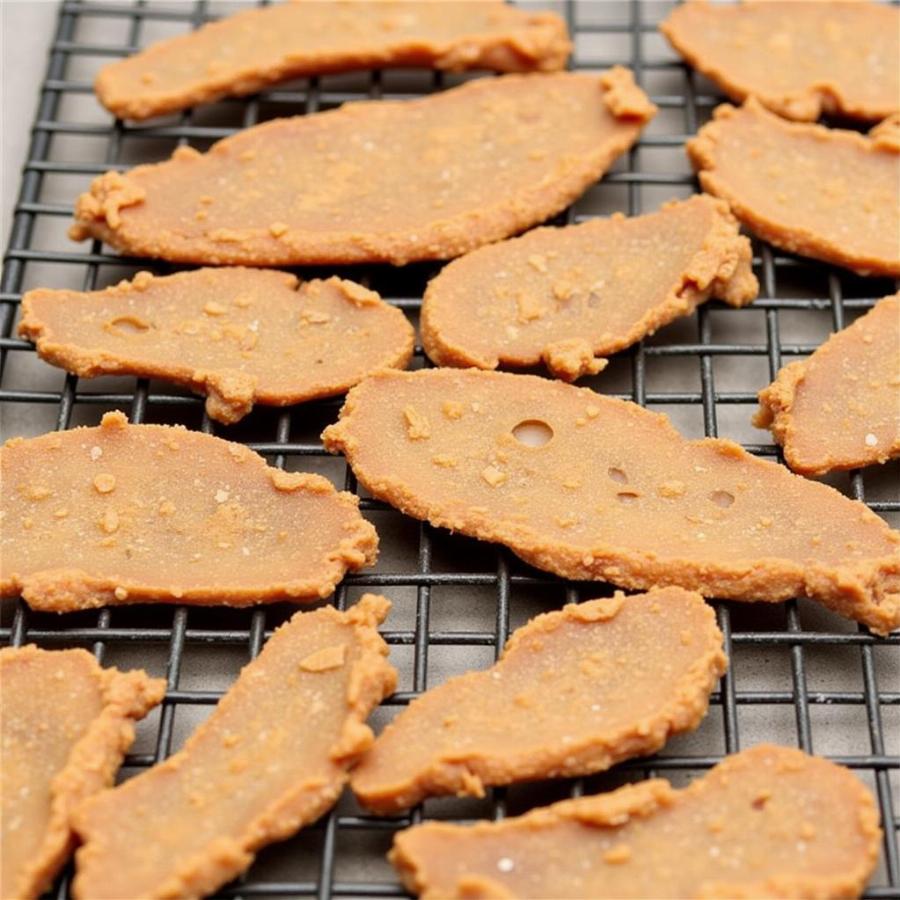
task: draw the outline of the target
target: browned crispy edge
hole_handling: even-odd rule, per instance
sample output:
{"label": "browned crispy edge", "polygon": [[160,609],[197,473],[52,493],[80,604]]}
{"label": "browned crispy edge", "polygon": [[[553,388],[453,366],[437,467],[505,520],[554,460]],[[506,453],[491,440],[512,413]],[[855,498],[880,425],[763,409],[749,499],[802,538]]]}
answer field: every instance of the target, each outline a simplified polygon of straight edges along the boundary
{"label": "browned crispy edge", "polygon": [[[678,280],[659,303],[626,332],[612,339],[581,339],[595,357],[603,357],[622,350],[680,317],[689,315],[702,303],[711,298],[719,299],[734,307],[745,306],[757,297],[759,284],[752,272],[752,249],[748,239],[738,234],[737,222],[725,201],[703,195],[695,195],[687,200],[673,200],[665,203],[655,215],[673,207],[696,202],[702,197],[713,206],[714,214],[704,246],[697,251]],[[589,362],[576,370],[566,370],[553,363],[553,349],[562,342],[555,342],[531,354],[505,354],[488,358],[477,355],[458,342],[445,337],[433,320],[433,309],[438,300],[443,278],[457,267],[465,266],[470,257],[492,249],[483,248],[450,263],[428,284],[424,295],[420,323],[423,346],[427,354],[437,365],[493,369],[501,365],[512,367],[529,367],[543,361],[553,376],[569,381],[592,371]],[[527,240],[532,233],[555,231],[563,241],[567,228],[540,228],[512,241]],[[600,241],[607,224],[599,221],[569,227],[578,229],[598,225]],[[625,220],[618,212],[611,218]],[[573,331],[573,340],[579,338]]]}
{"label": "browned crispy edge", "polygon": [[[285,839],[326,812],[337,800],[347,779],[347,771],[373,743],[373,734],[366,721],[373,708],[394,691],[398,674],[387,660],[388,648],[376,629],[386,617],[392,603],[381,595],[366,594],[347,611],[339,611],[330,605],[312,612],[295,614],[294,619],[302,615],[326,616],[337,622],[351,626],[362,651],[348,678],[347,699],[348,713],[338,740],[330,750],[330,758],[345,769],[343,777],[330,784],[302,782],[291,792],[271,804],[248,825],[241,840],[222,836],[210,853],[198,855],[184,862],[155,895],[162,897],[199,897],[210,893],[250,866],[258,849],[270,843]],[[76,811],[74,826],[84,845],[76,853],[77,873],[73,883],[74,896],[80,900],[88,896],[83,889],[82,872],[102,850],[97,847],[97,838],[91,828],[91,803],[85,803]],[[155,767],[168,771],[176,770],[184,756],[188,754],[205,726],[201,725],[188,739],[182,750]],[[237,681],[219,702],[217,709],[226,709],[234,703],[234,689],[256,662],[252,662],[243,669]],[[290,621],[276,629],[276,633],[290,626]]]}
{"label": "browned crispy edge", "polygon": [[[197,31],[158,42],[127,60],[110,63],[100,70],[95,80],[94,88],[100,102],[118,117],[141,120],[230,96],[244,96],[270,85],[298,77],[379,67],[431,66],[437,69],[457,72],[469,69],[485,69],[499,72],[556,71],[563,69],[572,47],[564,21],[552,12],[527,13],[520,10],[521,25],[512,27],[505,33],[476,33],[441,43],[410,39],[401,44],[358,46],[330,54],[321,52],[303,56],[293,55],[272,59],[268,66],[260,68],[245,66],[220,75],[209,74],[204,82],[135,97],[116,92],[115,75],[124,63],[140,58],[162,57],[158,64],[164,65],[169,51],[182,52],[196,41]],[[267,8],[242,11],[219,22],[206,24],[199,32],[253,28],[257,20],[267,17]]]}
{"label": "browned crispy edge", "polygon": [[[47,362],[81,377],[90,378],[105,375],[130,375],[163,380],[186,387],[206,397],[205,409],[211,419],[227,424],[235,424],[249,414],[255,403],[272,406],[287,406],[344,393],[360,379],[346,381],[336,384],[280,393],[260,389],[254,375],[238,370],[214,370],[193,368],[188,362],[159,364],[130,361],[126,356],[107,351],[94,351],[81,345],[66,342],[64,335],[51,335],[33,308],[33,301],[45,297],[57,297],[72,305],[78,296],[88,296],[92,293],[118,295],[139,288],[139,280],[144,273],[138,273],[131,282],[124,281],[101,292],[76,292],[65,290],[38,289],[27,292],[22,299],[18,334],[35,343],[38,355]],[[404,326],[405,338],[377,368],[406,368],[412,356],[414,345],[414,330],[400,310],[386,303],[376,294],[378,307],[391,311]],[[292,275],[284,274],[285,279],[299,292],[308,284],[315,284],[317,280],[302,283]],[[333,276],[323,283],[345,281]],[[176,279],[182,275],[167,276]]]}
{"label": "browned crispy edge", "polygon": [[[715,108],[713,119],[699,130],[696,136],[686,143],[686,152],[696,170],[703,190],[727,200],[736,217],[761,238],[788,251],[843,266],[861,275],[900,276],[900,255],[894,260],[847,252],[841,245],[804,228],[783,225],[764,217],[745,205],[739,195],[719,177],[716,171],[716,149],[722,122],[734,116],[739,111],[728,103]],[[866,137],[855,132],[827,128],[819,125],[789,122],[768,111],[756,98],[751,96],[742,107],[755,111],[774,127],[790,133],[812,134],[824,143],[837,140],[855,143],[862,153],[899,150],[884,132],[879,132],[880,137]]]}
{"label": "browned crispy edge", "polygon": [[[259,466],[277,489],[288,493],[300,491],[333,495],[335,502],[356,512],[356,520],[327,559],[331,568],[319,579],[303,579],[233,588],[191,588],[177,593],[111,576],[94,576],[76,568],[61,567],[20,577],[0,575],[0,597],[21,595],[31,608],[39,611],[63,613],[106,606],[147,602],[239,607],[283,600],[294,602],[312,602],[329,596],[346,573],[374,563],[377,558],[378,537],[374,527],[358,513],[359,498],[349,492],[337,492],[329,480],[317,474],[286,472],[270,467],[259,454],[248,451],[248,459],[242,464]],[[164,429],[206,440],[219,441],[223,439],[186,430],[183,426],[129,425],[121,412],[105,414],[102,427],[123,427]],[[85,430],[77,427],[66,434]]]}
{"label": "browned crispy edge", "polygon": [[885,451],[877,452],[875,448],[864,448],[856,459],[834,459],[825,447],[823,455],[813,458],[804,458],[799,455],[793,440],[798,427],[793,416],[793,407],[799,385],[805,380],[810,362],[824,348],[829,346],[840,334],[855,329],[861,329],[866,318],[874,312],[880,304],[900,300],[900,292],[881,299],[875,307],[841,332],[836,332],[807,359],[790,363],[781,369],[772,383],[758,393],[760,406],[752,421],[756,427],[769,429],[777,443],[783,447],[785,460],[792,470],[804,475],[818,475],[837,470],[846,470],[877,463],[884,463],[889,459],[900,455],[900,437]]}
{"label": "browned crispy edge", "polygon": [[[584,156],[567,164],[566,171],[550,185],[529,185],[516,194],[493,198],[493,204],[479,209],[479,226],[474,228],[466,213],[432,223],[412,236],[405,231],[374,234],[301,232],[290,230],[290,243],[280,241],[265,245],[267,249],[248,250],[237,242],[193,252],[152,241],[134,241],[122,235],[124,224],[119,210],[145,201],[146,191],[128,175],[110,171],[93,180],[90,190],[76,200],[75,221],[68,234],[74,241],[94,237],[134,256],[153,256],[179,262],[222,265],[233,264],[259,265],[338,264],[385,262],[400,265],[419,260],[452,258],[487,243],[507,237],[546,219],[571,203],[636,141],[641,129],[656,113],[656,108],[635,83],[630,71],[617,65],[597,77],[604,90],[600,99],[615,116],[632,127]],[[364,116],[366,103],[354,103],[316,116]],[[475,94],[488,89],[493,79],[479,79],[450,90]],[[278,119],[253,127],[261,129],[279,128],[288,120]],[[417,104],[430,102],[428,97],[409,101],[379,101],[385,103]],[[178,148],[172,156],[197,154],[189,148]],[[504,78],[537,78],[541,75],[509,75]]]}
{"label": "browned crispy edge", "polygon": [[73,850],[75,842],[71,821],[76,807],[92,795],[112,784],[126,752],[134,741],[134,724],[162,701],[166,687],[166,680],[150,678],[142,669],[123,673],[114,668],[103,669],[86,650],[45,651],[31,644],[21,647],[0,649],[0,660],[63,653],[81,658],[98,681],[103,698],[103,709],[73,747],[65,766],[54,778],[51,789],[51,811],[48,827],[40,853],[29,865],[12,892],[13,896],[27,900],[37,897],[46,890]]}
{"label": "browned crispy edge", "polygon": [[[649,818],[657,811],[678,803],[681,798],[703,791],[704,778],[700,778],[678,791],[665,779],[653,779],[624,786],[608,793],[564,801],[498,822],[479,822],[469,827],[432,821],[397,832],[388,856],[408,890],[426,900],[444,896],[429,886],[423,860],[416,857],[407,837],[424,828],[434,834],[451,836],[466,830],[475,835],[519,828],[521,823],[536,827],[548,827],[560,822],[572,821],[595,827],[615,827],[630,818]],[[706,885],[701,896],[707,898],[801,897],[834,898],[856,897],[860,895],[877,864],[882,833],[875,801],[870,790],[847,769],[822,758],[808,755],[796,749],[761,743],[748,750],[728,756],[714,768],[740,778],[742,768],[756,766],[758,758],[779,757],[787,764],[823,768],[835,782],[835,788],[856,795],[859,813],[857,826],[868,841],[867,851],[856,869],[846,872],[839,878],[780,876],[749,884],[730,884],[724,872],[721,881]],[[489,877],[479,874],[466,876],[459,881],[452,896],[456,898],[504,898],[512,896],[504,887]]]}
{"label": "browned crispy edge", "polygon": [[[490,514],[474,515],[470,511],[438,510],[425,503],[405,485],[399,477],[375,478],[354,459],[358,442],[349,432],[349,421],[366,380],[349,391],[337,423],[327,427],[321,436],[326,450],[343,453],[360,483],[371,493],[414,518],[483,540],[503,544],[532,566],[574,581],[603,580],[627,589],[646,590],[654,587],[677,586],[709,597],[756,602],[778,602],[802,595],[816,600],[843,616],[862,622],[877,634],[885,635],[900,625],[900,554],[833,567],[815,561],[802,565],[775,556],[753,560],[744,564],[699,562],[690,558],[659,558],[656,554],[625,551],[610,545],[595,545],[588,555],[568,544],[542,539],[523,529],[500,526]],[[753,456],[731,440],[706,438],[685,443],[713,448],[718,454],[764,469],[779,465]],[[656,418],[660,427],[676,433],[667,416],[641,411]],[[481,373],[499,378],[533,379],[537,376]],[[873,515],[864,505],[833,492],[858,506],[861,514]],[[826,485],[815,484],[815,490],[834,491]],[[400,373],[400,377],[415,377],[415,373]],[[369,378],[391,374],[387,370]]]}
{"label": "browned crispy edge", "polygon": [[[852,103],[834,80],[806,85],[802,92],[791,94],[764,94],[752,86],[732,78],[729,73],[707,62],[694,48],[690,40],[690,35],[679,32],[680,21],[688,12],[687,7],[703,0],[690,0],[673,8],[668,18],[658,24],[659,29],[676,52],[691,66],[707,77],[736,102],[740,103],[753,95],[768,109],[787,119],[804,122],[814,122],[823,114],[836,114],[861,121],[877,121],[897,111],[899,103],[893,107],[867,106],[864,102]],[[729,10],[713,3],[702,3],[706,10],[715,14],[728,15]]]}
{"label": "browned crispy edge", "polygon": [[[484,787],[549,777],[572,777],[604,770],[625,759],[655,753],[673,735],[694,729],[706,714],[710,693],[727,668],[727,659],[722,648],[722,635],[716,624],[715,615],[699,594],[683,591],[679,588],[663,588],[628,599],[619,591],[614,597],[566,605],[563,609],[534,617],[511,636],[500,659],[489,671],[502,670],[504,659],[513,649],[532,635],[552,632],[568,619],[589,624],[612,620],[626,603],[647,597],[646,602],[668,603],[666,595],[675,592],[685,595],[702,609],[705,629],[698,636],[696,658],[676,687],[676,694],[650,718],[636,721],[616,735],[607,736],[602,742],[590,737],[578,744],[550,747],[539,757],[523,759],[515,754],[504,758],[482,754],[479,750],[463,758],[458,752],[432,757],[426,768],[408,772],[406,778],[390,785],[377,785],[370,792],[360,788],[354,775],[350,783],[358,801],[375,813],[386,814],[409,808],[429,796],[452,794],[484,796]],[[413,715],[415,701],[387,726],[384,733],[393,730],[408,715]],[[484,672],[468,672],[450,681],[481,680]]]}

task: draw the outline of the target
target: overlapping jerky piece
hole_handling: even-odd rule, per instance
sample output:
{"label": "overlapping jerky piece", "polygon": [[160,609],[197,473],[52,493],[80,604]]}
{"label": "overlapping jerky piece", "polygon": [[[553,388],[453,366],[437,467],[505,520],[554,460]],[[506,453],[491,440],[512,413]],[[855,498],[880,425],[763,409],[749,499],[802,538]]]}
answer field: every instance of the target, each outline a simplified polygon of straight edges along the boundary
{"label": "overlapping jerky piece", "polygon": [[470,827],[431,822],[398,833],[390,856],[409,889],[425,898],[688,898],[807,898],[858,897],[877,863],[880,834],[879,818],[872,794],[848,769],[786,747],[761,745],[731,756],[685,789],[676,790],[664,779],[649,780],[608,793],[565,801],[499,822],[482,822]]}
{"label": "overlapping jerky piece", "polygon": [[366,0],[359,2],[321,2],[302,0],[240,12],[192,32],[162,41],[131,57],[105,66],[96,77],[95,88],[101,102],[117,116],[142,119],[231,95],[246,95],[268,85],[300,76],[384,66],[425,66],[454,71],[479,68],[505,72],[562,70],[571,48],[563,19],[550,12],[529,13],[496,0],[423,2],[389,2]]}
{"label": "overlapping jerky piece", "polygon": [[813,0],[809,2],[743,2],[735,5],[693,1],[678,5],[659,28],[685,60],[715,82],[728,95],[739,102],[752,94],[771,110],[792,120],[815,121],[823,112],[865,120],[879,120],[900,109],[900,16],[895,6],[876,2]]}
{"label": "overlapping jerky piece", "polygon": [[134,723],[160,702],[166,689],[164,680],[150,678],[141,670],[123,673],[113,669],[103,669],[89,653],[80,649],[49,651],[32,646],[0,649],[0,743],[2,751],[2,800],[0,804],[0,896],[7,898],[36,898],[46,889],[75,846],[71,822],[75,807],[110,784],[134,738]]}
{"label": "overlapping jerky piece", "polygon": [[712,439],[689,441],[677,434],[667,418],[634,404],[540,377],[473,370],[436,369],[405,373],[387,371],[371,376],[349,392],[339,420],[322,434],[328,449],[345,453],[359,481],[373,494],[412,516],[481,539],[505,544],[531,565],[574,580],[602,579],[630,589],[674,584],[709,596],[754,601],[778,601],[803,593],[883,634],[900,625],[900,535],[862,504],[773,463],[753,457],[731,441]]}
{"label": "overlapping jerky piece", "polygon": [[77,202],[72,238],[95,236],[128,253],[194,263],[272,265],[384,261],[402,265],[413,260],[450,258],[532,226],[564,208],[600,177],[617,156],[630,147],[655,110],[628,70],[616,67],[600,75],[583,73],[505,76],[481,80],[413,101],[368,101],[313,115],[269,121],[218,142],[206,154],[180,147],[169,161],[101,175]]}
{"label": "overlapping jerky piece", "polygon": [[337,277],[300,283],[296,277],[279,271],[239,268],[199,269],[161,278],[142,271],[131,281],[96,292],[33,290],[24,295],[19,333],[36,342],[40,357],[80,376],[126,374],[170,380],[206,394],[209,417],[231,424],[246,416],[255,402],[280,406],[341,393],[379,367],[406,367],[413,351],[414,331],[402,312],[383,302],[376,293]]}
{"label": "overlapping jerky piece", "polygon": [[484,794],[484,787],[540,778],[582,775],[605,769],[624,759],[655,752],[674,734],[695,728],[706,712],[710,693],[727,664],[713,610],[697,595],[672,586],[627,598],[623,594],[573,605],[536,617],[513,634],[500,661],[490,669],[458,676],[420,696],[385,729],[352,775],[351,785],[359,801],[376,812],[387,813],[411,807],[427,796],[443,794]]}
{"label": "overlapping jerky piece", "polygon": [[345,613],[330,607],[296,615],[274,633],[257,659],[246,666],[211,716],[176,755],[111,791],[105,792],[80,809],[74,825],[85,845],[76,854],[77,874],[73,885],[75,898],[200,897],[217,889],[249,866],[260,847],[289,837],[332,807],[346,782],[348,769],[372,743],[372,732],[364,722],[373,708],[395,688],[396,672],[387,661],[388,648],[376,630],[391,605],[383,596],[367,595]]}
{"label": "overlapping jerky piece", "polygon": [[833,335],[807,359],[791,363],[780,370],[775,381],[759,393],[760,407],[753,421],[757,427],[770,428],[776,441],[783,446],[785,459],[792,469],[805,475],[817,475],[838,469],[849,469],[883,462],[900,454],[900,297],[900,293],[881,299],[875,307],[847,328]]}
{"label": "overlapping jerky piece", "polygon": [[1,450],[3,523],[0,559],[0,597],[20,593],[34,609],[63,612],[106,605],[149,601],[241,606],[282,599],[305,600],[328,596],[345,573],[375,561],[378,540],[374,528],[360,516],[355,496],[337,492],[324,476],[276,470],[244,446],[175,426],[129,425],[121,412],[105,414],[101,426],[48,434],[35,439],[11,439]]}
{"label": "overlapping jerky piece", "polygon": [[900,275],[900,151],[900,147],[890,130],[880,130],[867,137],[854,132],[789,122],[769,112],[752,96],[740,109],[726,104],[715,109],[714,120],[703,127],[687,144],[687,150],[704,190],[726,199],[737,217],[760,237],[791,252],[842,265],[862,275]]}
{"label": "overlapping jerky piece", "polygon": [[531,366],[543,361],[554,375],[568,381],[599,371],[606,363],[601,358],[630,345],[714,296],[738,307],[754,299],[759,287],[751,271],[751,248],[748,239],[738,235],[737,224],[724,202],[701,194],[687,200],[668,203],[659,212],[632,218],[617,216],[567,227],[536,229],[519,238],[483,247],[447,265],[426,289],[422,311],[422,337],[426,352],[437,364],[495,369],[498,365]]}

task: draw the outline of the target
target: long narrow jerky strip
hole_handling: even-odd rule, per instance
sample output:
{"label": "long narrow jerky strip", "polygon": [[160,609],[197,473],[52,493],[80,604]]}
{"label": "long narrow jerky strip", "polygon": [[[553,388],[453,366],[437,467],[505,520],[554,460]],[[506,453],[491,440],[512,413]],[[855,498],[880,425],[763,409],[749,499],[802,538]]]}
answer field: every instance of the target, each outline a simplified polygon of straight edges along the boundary
{"label": "long narrow jerky strip", "polygon": [[566,801],[513,818],[468,827],[432,822],[398,833],[391,858],[409,889],[424,898],[616,898],[790,898],[842,898],[859,896],[876,865],[880,834],[878,813],[871,792],[847,769],[794,749],[764,745],[728,757],[704,777],[678,791],[662,778],[627,786],[610,793]]}
{"label": "long narrow jerky strip", "polygon": [[257,659],[246,666],[211,716],[176,755],[80,808],[75,825],[84,845],[78,850],[74,894],[79,900],[128,898],[197,897],[210,893],[248,867],[261,846],[287,838],[328,810],[340,795],[350,767],[372,743],[372,732],[364,723],[373,707],[395,689],[396,673],[386,660],[388,649],[376,630],[391,605],[383,596],[367,595],[345,613],[330,607],[296,615],[273,634]]}
{"label": "long narrow jerky strip", "polygon": [[495,0],[441,0],[437,2],[384,2],[380,0],[297,0],[240,12],[192,32],[153,44],[138,54],[103,67],[94,85],[102,104],[122,118],[142,119],[231,95],[240,96],[294,77],[385,66],[431,66],[441,70],[490,69],[501,72],[562,70],[571,48],[562,18],[550,12],[528,12]]}
{"label": "long narrow jerky strip", "polygon": [[49,651],[31,645],[0,650],[0,753],[2,761],[0,796],[0,895],[4,898],[36,898],[46,889],[73,849],[72,815],[79,804],[111,784],[134,735],[134,723],[160,702],[166,689],[164,680],[150,678],[140,670],[125,673],[101,667],[89,653],[80,649]]}

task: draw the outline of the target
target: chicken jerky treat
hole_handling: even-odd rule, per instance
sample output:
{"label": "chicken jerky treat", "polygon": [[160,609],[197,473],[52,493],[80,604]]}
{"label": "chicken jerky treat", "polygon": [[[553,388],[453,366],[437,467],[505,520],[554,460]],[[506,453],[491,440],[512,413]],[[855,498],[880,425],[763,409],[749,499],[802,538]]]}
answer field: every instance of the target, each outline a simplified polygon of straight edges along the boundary
{"label": "chicken jerky treat", "polygon": [[900,293],[879,301],[874,308],[847,328],[833,335],[807,359],[789,364],[780,371],[775,381],[759,394],[760,408],[753,422],[759,427],[770,428],[777,442],[784,447],[785,460],[792,469],[805,475],[818,475],[837,469],[846,469],[880,463],[900,454]]}
{"label": "chicken jerky treat", "polygon": [[738,307],[754,299],[759,287],[751,271],[751,248],[748,239],[738,235],[737,224],[723,201],[699,194],[685,201],[671,202],[655,213],[627,219],[620,215],[562,228],[543,228],[514,239],[481,248],[447,265],[426,289],[422,311],[422,333],[425,350],[437,364],[480,367],[531,366],[543,361],[554,376],[570,381],[599,371],[606,363],[600,358],[625,348],[714,296]]}
{"label": "chicken jerky treat", "polygon": [[346,572],[374,562],[378,540],[374,528],[360,516],[355,496],[337,492],[323,476],[274,470],[248,448],[204,434],[158,425],[129,425],[123,413],[104,415],[101,426],[8,441],[1,451],[3,524],[0,560],[0,597],[20,593],[33,609],[59,612],[143,601],[242,606],[283,599],[306,600],[328,596]]}
{"label": "chicken jerky treat", "polygon": [[372,731],[364,723],[372,709],[395,688],[397,674],[387,661],[388,648],[376,631],[391,605],[383,596],[367,595],[345,613],[330,607],[296,615],[273,634],[257,659],[247,665],[213,712],[177,754],[117,788],[103,793],[78,811],[75,826],[84,845],[76,854],[75,898],[200,897],[215,890],[249,867],[259,848],[288,837],[326,812],[336,801],[346,781],[348,769],[372,743]]}
{"label": "chicken jerky treat", "polygon": [[353,103],[331,111],[264,123],[218,142],[206,154],[180,147],[169,161],[101,175],[77,201],[73,238],[95,236],[130,254],[194,263],[267,265],[380,262],[402,264],[416,260],[449,258],[530,227],[563,209],[600,177],[616,157],[629,148],[656,110],[625,68],[614,68],[600,75],[569,73],[506,76],[481,80],[416,100]]}
{"label": "chicken jerky treat", "polygon": [[677,790],[661,778],[622,787],[612,792],[560,802],[502,822],[481,822],[470,827],[431,822],[398,833],[390,856],[409,890],[426,898],[518,897],[523,898],[676,898],[699,897],[842,898],[859,896],[876,865],[881,831],[875,803],[870,791],[846,768],[790,748],[761,745],[731,756],[683,790]]}
{"label": "chicken jerky treat", "polygon": [[900,109],[900,16],[896,7],[876,2],[831,2],[824,0],[779,3],[766,1],[735,4],[688,2],[677,6],[659,28],[685,60],[715,82],[727,95],[740,102],[752,94],[771,110],[791,120],[814,121],[824,112],[864,120],[879,120]]}
{"label": "chicken jerky treat", "polygon": [[35,898],[45,891],[75,846],[70,820],[77,805],[110,784],[134,738],[134,723],[160,702],[166,689],[164,680],[150,678],[141,670],[126,673],[100,667],[95,658],[82,649],[47,651],[31,646],[0,649],[0,748],[2,752],[2,787],[0,791],[0,896],[7,898]]}
{"label": "chicken jerky treat", "polygon": [[227,268],[198,270],[157,278],[144,271],[132,280],[98,292],[35,290],[24,295],[19,334],[36,342],[40,357],[80,376],[127,374],[174,381],[207,395],[206,409],[211,418],[231,424],[246,416],[255,402],[279,406],[342,393],[376,368],[407,366],[413,350],[414,331],[402,312],[383,302],[377,294],[339,277],[300,283],[295,276],[270,270]]}
{"label": "chicken jerky treat", "polygon": [[779,601],[803,593],[883,634],[900,625],[900,535],[862,504],[747,453],[730,441],[711,439],[689,441],[681,437],[666,418],[633,404],[539,377],[473,370],[434,369],[407,373],[385,371],[372,376],[350,391],[338,422],[324,431],[326,448],[345,453],[358,479],[371,493],[412,516],[473,537],[504,544],[531,565],[573,580],[604,580],[630,589],[674,584],[709,596],[752,601]]}
{"label": "chicken jerky treat", "polygon": [[671,587],[628,598],[623,595],[576,604],[536,617],[513,634],[500,661],[487,671],[472,672],[452,679],[418,698],[385,729],[353,774],[351,784],[359,802],[379,813],[406,809],[432,794],[483,795],[485,786],[550,777],[568,777],[600,771],[626,758],[656,752],[671,735],[695,728],[706,712],[710,693],[727,665],[713,611],[698,594]]}
{"label": "chicken jerky treat", "polygon": [[887,132],[867,137],[854,132],[789,122],[769,112],[752,97],[740,109],[727,105],[716,108],[713,121],[704,126],[686,145],[703,189],[728,201],[736,217],[760,237],[788,251],[844,266],[862,275],[900,275],[900,154],[898,145]]}
{"label": "chicken jerky treat", "polygon": [[443,70],[488,69],[505,72],[537,70],[552,71],[563,69],[571,47],[563,20],[552,12],[529,13],[496,0],[423,2],[319,2],[303,0],[240,12],[189,33],[156,43],[138,54],[103,67],[94,85],[100,101],[117,116],[142,119],[231,95],[243,96],[268,85],[300,76],[385,66],[430,66]]}

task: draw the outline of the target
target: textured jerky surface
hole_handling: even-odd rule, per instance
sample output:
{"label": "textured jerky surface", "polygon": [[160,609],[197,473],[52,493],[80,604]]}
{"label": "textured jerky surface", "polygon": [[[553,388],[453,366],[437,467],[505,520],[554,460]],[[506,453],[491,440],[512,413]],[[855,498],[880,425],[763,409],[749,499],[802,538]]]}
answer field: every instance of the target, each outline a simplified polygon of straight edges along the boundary
{"label": "textured jerky surface", "polygon": [[762,745],[729,757],[686,789],[674,790],[666,780],[654,779],[604,794],[566,801],[497,823],[478,823],[473,828],[432,822],[398,833],[391,856],[408,887],[425,898],[517,897],[522,898],[680,898],[793,897],[842,898],[858,896],[877,863],[880,833],[873,795],[848,769],[790,748]]}
{"label": "textured jerky surface", "polygon": [[895,7],[879,2],[764,2],[729,4],[688,2],[676,7],[660,28],[674,48],[691,64],[738,102],[753,94],[769,109],[787,118],[814,122],[823,112],[864,120],[879,120],[900,109],[900,15]]}
{"label": "textured jerky surface", "polygon": [[563,69],[571,48],[562,19],[551,13],[528,13],[496,0],[473,2],[318,2],[314,0],[297,0],[260,9],[248,10],[207,25],[193,32],[157,43],[142,52],[102,68],[94,85],[102,104],[120,117],[142,119],[231,95],[243,95],[297,76],[388,66],[430,66],[444,70],[489,69],[504,72]]}
{"label": "textured jerky surface", "polygon": [[754,421],[757,426],[770,428],[777,442],[783,446],[786,462],[796,471],[809,475],[816,475],[837,469],[849,469],[883,462],[900,454],[900,293],[879,301],[874,308],[847,328],[833,335],[808,358],[785,366],[772,384],[759,393],[760,409]]}
{"label": "textured jerky surface", "polygon": [[[530,227],[566,207],[602,174],[616,157],[632,145],[656,109],[635,85],[629,70],[614,68],[600,75],[573,73],[505,76],[480,80],[418,100],[351,103],[337,110],[273,121],[245,130],[214,145],[206,154],[180,147],[169,161],[101,175],[77,201],[73,238],[93,235],[128,253],[193,263],[271,265],[385,261],[400,264],[419,259],[449,258]],[[486,203],[484,184],[493,187]]]}
{"label": "textured jerky surface", "polygon": [[77,898],[194,897],[210,893],[249,866],[260,847],[288,837],[332,807],[346,781],[348,769],[372,743],[372,732],[364,722],[373,708],[395,688],[396,672],[387,661],[388,648],[376,631],[391,605],[383,596],[367,595],[345,613],[330,607],[296,615],[273,634],[258,658],[246,666],[211,716],[173,757],[89,803],[76,817],[76,828],[85,845],[78,851],[74,893]]}
{"label": "textured jerky surface", "polygon": [[[789,472],[785,467],[753,457],[729,441],[710,439],[689,441],[681,437],[666,418],[633,404],[539,377],[473,370],[434,369],[407,373],[382,371],[350,390],[339,421],[322,435],[329,450],[344,452],[363,486],[411,516],[479,538],[505,544],[530,564],[574,580],[601,579],[632,589],[674,584],[711,596],[747,600],[780,600],[804,593],[882,633],[900,625],[900,535],[862,504]],[[521,442],[529,431],[552,437],[541,446]]]}
{"label": "textured jerky surface", "polygon": [[161,701],[165,690],[164,680],[148,678],[143,671],[122,672],[101,668],[92,655],[81,649],[47,651],[31,646],[0,649],[0,742],[3,770],[0,815],[0,896],[7,898],[36,898],[47,888],[73,849],[72,814],[78,805],[98,791],[110,785],[134,737],[134,723]]}
{"label": "textured jerky surface", "polygon": [[268,467],[262,458],[245,447],[204,434],[167,426],[129,425],[122,413],[107,413],[100,427],[75,429],[28,440],[12,439],[2,448],[3,510],[0,597],[20,593],[33,608],[61,612],[105,605],[149,601],[243,606],[272,600],[318,598],[330,594],[343,575],[375,560],[378,540],[373,527],[360,516],[355,496],[338,492],[320,475],[284,472]]}
{"label": "textured jerky surface", "polygon": [[208,395],[206,409],[212,419],[233,424],[251,411],[253,404],[286,405],[341,393],[379,367],[406,367],[413,351],[414,331],[403,314],[360,285],[336,277],[300,283],[294,275],[256,268],[199,269],[162,278],[140,272],[133,281],[95,292],[34,289],[24,296],[18,333],[36,342],[40,357],[82,377],[125,374],[169,380]]}
{"label": "textured jerky surface", "polygon": [[483,794],[486,786],[550,777],[569,777],[599,771],[627,758],[657,751],[671,735],[695,728],[707,711],[709,695],[727,665],[713,611],[700,596],[671,586],[641,595],[593,600],[536,617],[513,634],[500,661],[489,669],[456,677],[418,698],[385,729],[353,774],[351,784],[357,797],[367,808],[386,813],[408,808],[427,796],[439,794]]}
{"label": "textured jerky surface", "polygon": [[484,247],[446,266],[427,288],[422,309],[422,333],[425,350],[437,364],[495,369],[498,365],[531,366],[543,361],[555,376],[568,380],[595,373],[603,364],[598,358],[623,349],[677,317],[690,314],[696,306],[713,296],[739,307],[756,297],[758,285],[751,271],[751,248],[748,239],[738,235],[737,224],[724,202],[698,194],[689,200],[671,202],[655,213],[632,218],[617,216],[566,227],[537,229],[519,238]]}
{"label": "textured jerky surface", "polygon": [[867,137],[854,132],[789,122],[766,110],[752,97],[741,107],[719,106],[712,120],[686,146],[703,189],[727,200],[736,216],[760,237],[788,251],[848,267],[862,275],[900,275],[900,203],[900,148],[886,137]]}

